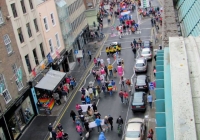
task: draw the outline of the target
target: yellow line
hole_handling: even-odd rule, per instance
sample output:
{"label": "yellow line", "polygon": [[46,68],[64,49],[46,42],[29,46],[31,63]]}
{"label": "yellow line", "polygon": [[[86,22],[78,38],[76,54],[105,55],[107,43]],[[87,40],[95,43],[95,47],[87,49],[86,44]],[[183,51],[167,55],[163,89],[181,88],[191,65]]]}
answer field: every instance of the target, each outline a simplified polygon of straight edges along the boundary
{"label": "yellow line", "polygon": [[[78,91],[81,87],[85,78],[86,78],[87,74],[94,65],[93,62],[87,70],[87,73],[85,75],[82,79],[79,85],[74,94],[70,100],[65,108],[65,109],[57,121],[57,122],[54,128],[56,128],[56,127],[63,117],[66,111],[74,98]],[[95,57],[99,56],[100,53],[104,46],[105,41],[108,39],[109,35],[108,34],[105,38],[104,42],[100,48],[100,49]],[[49,136],[48,139],[50,138]]]}

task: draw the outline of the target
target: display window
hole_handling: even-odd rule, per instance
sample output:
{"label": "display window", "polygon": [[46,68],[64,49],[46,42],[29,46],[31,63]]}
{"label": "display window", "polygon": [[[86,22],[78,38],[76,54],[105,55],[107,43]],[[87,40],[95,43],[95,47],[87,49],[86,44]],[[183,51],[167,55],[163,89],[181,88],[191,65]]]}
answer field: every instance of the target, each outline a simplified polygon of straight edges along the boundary
{"label": "display window", "polygon": [[6,140],[3,129],[2,128],[1,126],[0,128],[0,140]]}
{"label": "display window", "polygon": [[9,121],[8,125],[12,132],[14,139],[18,139],[17,138],[21,132],[31,119],[34,115],[33,109],[30,99],[30,97],[27,97],[14,113]]}

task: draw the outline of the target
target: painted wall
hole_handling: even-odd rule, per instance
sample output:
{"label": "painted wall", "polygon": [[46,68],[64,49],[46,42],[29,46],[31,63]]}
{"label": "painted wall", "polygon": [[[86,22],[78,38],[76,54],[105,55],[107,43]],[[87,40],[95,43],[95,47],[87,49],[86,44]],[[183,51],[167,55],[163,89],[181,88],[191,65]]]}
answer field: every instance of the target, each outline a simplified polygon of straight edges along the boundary
{"label": "painted wall", "polygon": [[[53,53],[52,51],[51,55],[53,59],[57,57],[57,55],[56,51],[61,52],[65,47],[63,42],[63,38],[62,35],[59,21],[57,13],[56,6],[54,0],[49,0],[37,5],[37,13],[40,19],[39,22],[40,26],[41,24],[42,29],[42,33],[44,36],[44,37],[46,44],[47,53],[51,52],[49,44],[49,40],[51,39],[52,41],[53,49]],[[46,30],[45,28],[44,19],[45,18],[47,19],[48,27],[50,29]],[[58,34],[59,42],[60,42],[60,46],[57,45],[57,41],[55,35]],[[51,14],[53,13],[54,20],[55,24],[54,25],[51,18]]]}

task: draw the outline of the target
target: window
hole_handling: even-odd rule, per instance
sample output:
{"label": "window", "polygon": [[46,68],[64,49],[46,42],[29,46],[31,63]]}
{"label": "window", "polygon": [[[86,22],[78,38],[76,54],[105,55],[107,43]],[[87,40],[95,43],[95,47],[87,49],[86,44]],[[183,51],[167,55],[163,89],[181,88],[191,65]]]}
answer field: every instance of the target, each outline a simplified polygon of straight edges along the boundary
{"label": "window", "polygon": [[54,27],[55,23],[54,14],[52,12],[51,14],[50,17],[51,15],[51,20]]}
{"label": "window", "polygon": [[19,80],[17,76],[18,69],[16,64],[14,64],[12,65],[13,73],[15,74],[16,78],[16,81],[15,79],[18,90],[19,92],[22,88],[23,89],[24,86],[23,85],[22,81]]}
{"label": "window", "polygon": [[33,49],[33,54],[36,65],[39,65],[39,63],[37,55],[36,49]]}
{"label": "window", "polygon": [[47,21],[47,18],[46,17],[43,19],[46,31],[50,30],[49,29]]}
{"label": "window", "polygon": [[18,28],[17,30],[20,42],[21,43],[25,42],[24,41],[24,40],[21,28]]}
{"label": "window", "polygon": [[8,54],[12,53],[13,49],[12,51],[11,41],[8,35],[7,34],[3,36],[5,47],[6,45],[6,49]]}
{"label": "window", "polygon": [[27,31],[29,38],[32,37],[32,32],[31,31],[30,24],[28,22],[26,25]]}
{"label": "window", "polygon": [[45,53],[43,48],[43,44],[41,42],[40,44],[40,48],[43,59],[45,59]]}
{"label": "window", "polygon": [[1,87],[0,85],[1,90],[0,88],[0,94],[1,92],[3,96],[6,103],[6,104],[10,102],[12,98],[11,98],[10,94],[7,89],[6,83],[3,75],[1,73],[0,76],[0,83]]}
{"label": "window", "polygon": [[0,25],[4,23],[3,16],[0,10]]}
{"label": "window", "polygon": [[33,5],[32,0],[29,0],[30,9],[33,9]]}
{"label": "window", "polygon": [[27,55],[26,54],[25,59],[26,63],[29,73],[33,71],[32,70],[30,63],[29,56]]}
{"label": "window", "polygon": [[40,31],[39,30],[37,23],[37,19],[32,20],[34,21],[34,24],[36,32]]}
{"label": "window", "polygon": [[49,43],[49,45],[51,53],[54,53],[53,45],[52,44],[52,40],[50,38]]}
{"label": "window", "polygon": [[22,10],[25,15],[26,12],[26,8],[25,7],[24,0],[21,0],[21,4]]}
{"label": "window", "polygon": [[17,13],[15,5],[15,3],[14,3],[10,5],[12,6],[11,7],[13,14],[14,18],[16,18],[18,16]]}
{"label": "window", "polygon": [[60,42],[58,34],[56,34],[55,36],[56,38],[57,46],[59,49],[60,45]]}

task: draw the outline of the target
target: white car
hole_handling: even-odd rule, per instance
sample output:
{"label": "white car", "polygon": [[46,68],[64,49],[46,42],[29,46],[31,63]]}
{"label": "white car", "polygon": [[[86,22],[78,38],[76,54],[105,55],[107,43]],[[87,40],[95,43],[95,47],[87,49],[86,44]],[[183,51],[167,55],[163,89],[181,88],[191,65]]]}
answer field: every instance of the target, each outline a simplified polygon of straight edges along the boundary
{"label": "white car", "polygon": [[143,140],[144,138],[145,132],[145,128],[144,119],[140,118],[132,118],[131,120],[130,118],[127,124],[125,135],[125,139],[123,140]]}
{"label": "white car", "polygon": [[141,52],[141,57],[146,58],[148,60],[152,60],[152,53],[150,48],[143,48]]}

